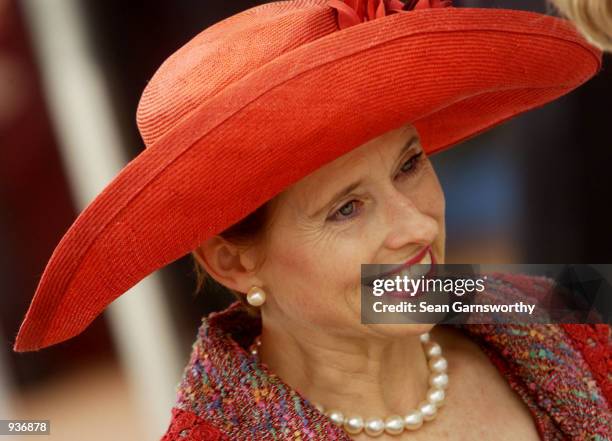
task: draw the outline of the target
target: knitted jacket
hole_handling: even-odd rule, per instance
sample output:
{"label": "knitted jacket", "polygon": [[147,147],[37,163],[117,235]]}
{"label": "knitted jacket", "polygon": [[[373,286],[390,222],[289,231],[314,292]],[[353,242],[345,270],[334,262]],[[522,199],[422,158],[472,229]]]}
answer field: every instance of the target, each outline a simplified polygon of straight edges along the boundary
{"label": "knitted jacket", "polygon": [[[249,353],[248,347],[261,331],[261,318],[249,316],[240,302],[234,302],[226,310],[212,313],[203,320],[177,392],[177,402],[173,408],[170,426],[161,441],[246,440],[350,440],[349,436],[322,414],[307,400],[285,383]],[[530,325],[497,324],[493,325],[454,325],[475,341],[525,403],[531,413],[542,440],[612,440],[612,337],[609,325],[554,324]],[[501,295],[530,294],[546,288],[549,279],[525,276],[505,275],[498,283]]]}

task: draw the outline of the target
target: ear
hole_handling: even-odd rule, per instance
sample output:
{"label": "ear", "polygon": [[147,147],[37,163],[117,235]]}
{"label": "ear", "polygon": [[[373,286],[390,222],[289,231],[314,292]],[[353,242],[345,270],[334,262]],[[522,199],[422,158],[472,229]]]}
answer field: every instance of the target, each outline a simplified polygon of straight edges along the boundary
{"label": "ear", "polygon": [[228,288],[236,291],[245,293],[254,285],[261,286],[261,281],[256,275],[256,260],[257,256],[254,248],[246,249],[228,241],[219,236],[214,236],[202,244],[194,253],[198,262],[206,271],[206,272],[218,282]]}

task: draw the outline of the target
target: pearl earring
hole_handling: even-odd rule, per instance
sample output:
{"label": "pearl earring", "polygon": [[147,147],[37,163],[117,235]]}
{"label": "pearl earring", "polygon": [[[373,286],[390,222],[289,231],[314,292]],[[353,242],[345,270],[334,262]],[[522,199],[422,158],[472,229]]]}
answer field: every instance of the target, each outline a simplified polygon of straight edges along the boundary
{"label": "pearl earring", "polygon": [[261,288],[256,286],[252,286],[249,290],[246,297],[249,304],[256,307],[262,306],[266,299],[266,295],[265,291]]}

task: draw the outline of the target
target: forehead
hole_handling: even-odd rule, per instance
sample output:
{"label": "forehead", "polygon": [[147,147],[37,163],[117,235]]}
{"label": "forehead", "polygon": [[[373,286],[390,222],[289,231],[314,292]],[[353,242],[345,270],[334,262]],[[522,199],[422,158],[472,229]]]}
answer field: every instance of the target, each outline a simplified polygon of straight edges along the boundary
{"label": "forehead", "polygon": [[282,199],[289,200],[303,208],[309,207],[326,196],[326,190],[333,191],[358,178],[367,174],[369,166],[374,163],[378,166],[382,163],[390,164],[397,159],[397,153],[405,144],[406,140],[418,136],[416,129],[411,125],[406,125],[397,129],[387,132],[380,136],[372,139],[342,156],[316,170],[291,186],[283,192]]}

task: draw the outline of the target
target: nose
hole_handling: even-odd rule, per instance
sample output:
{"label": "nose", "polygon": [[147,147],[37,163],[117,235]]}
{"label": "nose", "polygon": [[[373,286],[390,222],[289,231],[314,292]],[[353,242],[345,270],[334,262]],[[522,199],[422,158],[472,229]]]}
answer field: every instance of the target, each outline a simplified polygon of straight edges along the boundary
{"label": "nose", "polygon": [[418,252],[423,246],[431,245],[439,233],[439,226],[437,220],[432,216],[426,213],[424,204],[402,193],[396,189],[392,189],[385,198],[383,211],[385,218],[384,224],[387,226],[387,234],[385,238],[385,246],[390,249],[413,249],[414,253]]}

